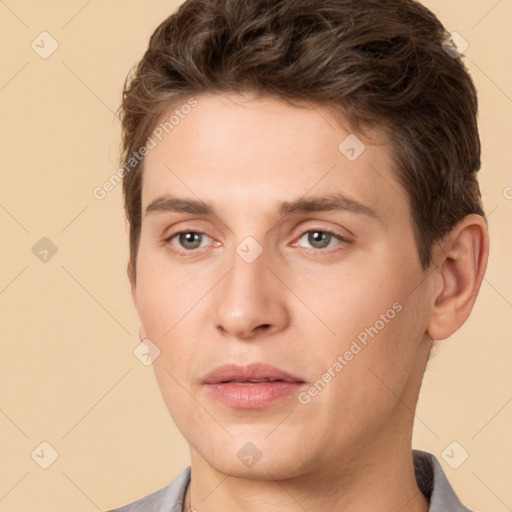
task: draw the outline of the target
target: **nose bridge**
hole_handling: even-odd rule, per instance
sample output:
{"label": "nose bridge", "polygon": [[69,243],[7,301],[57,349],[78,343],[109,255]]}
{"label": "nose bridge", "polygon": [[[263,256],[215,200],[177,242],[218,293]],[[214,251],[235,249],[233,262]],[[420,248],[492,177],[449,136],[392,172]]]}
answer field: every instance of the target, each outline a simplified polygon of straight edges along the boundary
{"label": "nose bridge", "polygon": [[236,249],[231,260],[231,269],[220,284],[215,302],[217,327],[226,332],[237,337],[250,337],[258,327],[264,326],[268,329],[277,330],[282,328],[287,319],[285,303],[276,283],[272,283],[272,274],[267,267],[269,257],[263,250],[256,247],[253,240],[243,240]]}

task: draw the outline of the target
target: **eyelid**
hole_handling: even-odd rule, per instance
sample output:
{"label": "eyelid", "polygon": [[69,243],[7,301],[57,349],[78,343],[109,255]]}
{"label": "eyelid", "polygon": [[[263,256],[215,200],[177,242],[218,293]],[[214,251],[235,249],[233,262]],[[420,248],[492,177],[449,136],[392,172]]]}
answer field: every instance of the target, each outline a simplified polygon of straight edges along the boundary
{"label": "eyelid", "polygon": [[[298,234],[294,236],[294,240],[298,240],[305,234],[314,231],[318,231],[324,233],[329,234],[343,241],[352,242],[356,237],[351,231],[346,228],[340,228],[339,230],[325,226],[319,225],[317,221],[312,221],[311,224],[301,225],[298,231]],[[343,229],[346,233],[345,235],[340,231]]]}
{"label": "eyelid", "polygon": [[210,238],[212,238],[206,233],[200,230],[196,229],[185,229],[187,228],[171,233],[168,237],[167,235],[164,239],[165,242],[169,242],[170,240],[178,235],[186,233],[192,233],[204,235]]}

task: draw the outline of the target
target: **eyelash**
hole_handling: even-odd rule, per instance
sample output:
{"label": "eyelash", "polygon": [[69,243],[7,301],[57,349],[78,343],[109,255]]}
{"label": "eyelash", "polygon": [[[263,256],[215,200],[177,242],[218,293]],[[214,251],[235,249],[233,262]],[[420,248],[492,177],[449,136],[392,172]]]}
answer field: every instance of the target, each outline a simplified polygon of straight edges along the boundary
{"label": "eyelash", "polygon": [[[178,249],[170,243],[172,239],[181,234],[189,234],[191,233],[206,236],[210,238],[205,232],[196,230],[186,230],[182,231],[179,231],[171,235],[164,240],[166,244],[170,244],[173,248],[171,249],[173,253],[175,253],[181,256],[188,256],[192,255],[204,247],[186,250],[184,249]],[[326,229],[310,228],[301,233],[297,238],[297,242],[305,235],[312,232],[319,232],[333,237],[339,240],[340,243],[352,244],[352,241],[332,231]],[[307,252],[313,252],[317,253],[321,252],[329,254],[337,249],[339,244],[334,245],[336,246],[324,248],[303,248]]]}

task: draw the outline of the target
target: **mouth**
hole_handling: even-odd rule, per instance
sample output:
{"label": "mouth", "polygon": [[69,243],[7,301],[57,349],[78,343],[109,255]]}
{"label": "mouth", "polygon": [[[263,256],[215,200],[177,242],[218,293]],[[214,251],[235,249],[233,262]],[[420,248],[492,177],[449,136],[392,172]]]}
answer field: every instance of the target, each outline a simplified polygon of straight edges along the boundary
{"label": "mouth", "polygon": [[202,383],[213,399],[229,407],[241,409],[261,409],[298,392],[306,383],[303,379],[273,366],[260,363],[254,363],[246,366],[228,365],[220,366],[205,376]]}
{"label": "mouth", "polygon": [[257,384],[267,382],[286,382],[282,380],[280,380],[260,379],[262,380],[243,380],[241,381],[237,380],[223,381],[218,383],[223,384],[228,383],[235,384],[241,384],[246,385]]}

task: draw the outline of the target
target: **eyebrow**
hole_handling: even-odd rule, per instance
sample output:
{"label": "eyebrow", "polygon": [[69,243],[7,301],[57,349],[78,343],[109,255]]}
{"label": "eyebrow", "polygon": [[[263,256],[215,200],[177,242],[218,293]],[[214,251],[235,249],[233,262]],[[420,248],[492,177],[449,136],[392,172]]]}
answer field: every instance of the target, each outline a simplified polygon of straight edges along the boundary
{"label": "eyebrow", "polygon": [[[324,211],[345,211],[365,215],[371,217],[378,218],[377,212],[370,207],[342,193],[337,193],[328,195],[313,197],[306,199],[302,198],[291,202],[283,202],[280,206],[279,213],[283,215]],[[173,212],[215,216],[214,208],[209,204],[199,200],[180,198],[168,194],[156,197],[146,208],[145,215],[158,213]]]}

